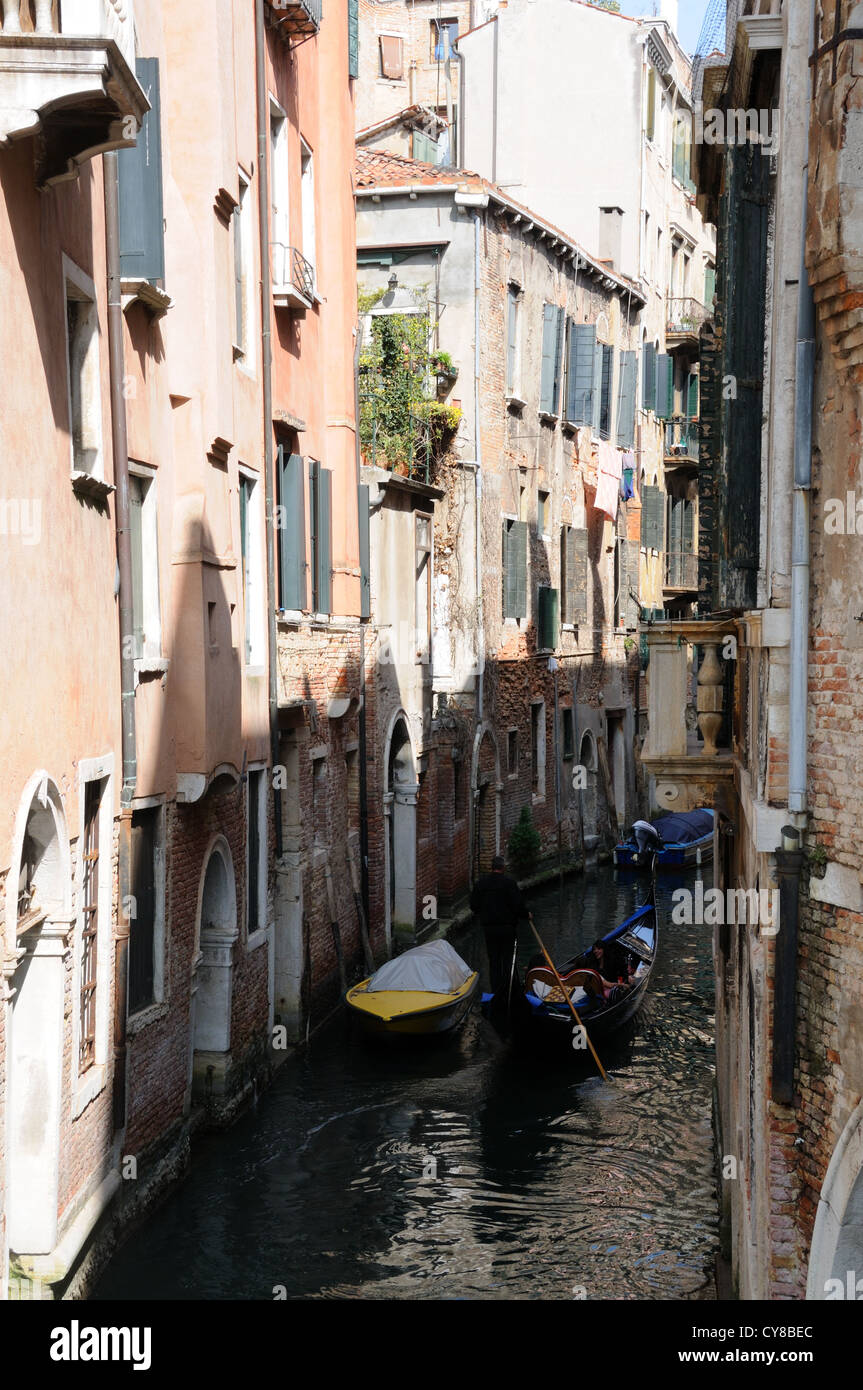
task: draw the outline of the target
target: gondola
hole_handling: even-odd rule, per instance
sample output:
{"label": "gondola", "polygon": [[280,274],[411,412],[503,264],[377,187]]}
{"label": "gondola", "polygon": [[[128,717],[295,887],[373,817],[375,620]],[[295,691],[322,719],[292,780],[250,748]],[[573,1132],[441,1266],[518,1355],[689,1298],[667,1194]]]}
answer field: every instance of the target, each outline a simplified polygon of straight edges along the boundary
{"label": "gondola", "polygon": [[[639,962],[631,987],[620,991],[618,998],[607,1001],[600,992],[597,972],[577,965],[578,957],[557,969],[563,984],[593,1041],[604,1039],[620,1030],[640,1008],[649,984],[657,952],[659,935],[654,886],[652,881],[648,902],[600,939],[605,944],[615,942]],[[548,967],[538,964],[528,970],[523,995],[517,995],[517,1007],[507,1010],[506,1001],[487,993],[482,996],[482,1011],[517,1043],[552,1043],[582,1050],[584,1038]],[[534,993],[531,985],[543,993]]]}
{"label": "gondola", "polygon": [[658,869],[675,869],[700,865],[712,861],[714,814],[711,808],[698,808],[690,812],[673,813],[657,818],[655,822],[635,821],[628,839],[614,848],[614,863],[617,868],[643,869],[648,867],[654,854]]}
{"label": "gondola", "polygon": [[436,941],[411,949],[382,966],[374,975],[362,981],[347,992],[346,1003],[367,1034],[382,1037],[405,1037],[436,1036],[452,1032],[463,1023],[475,999],[479,978],[477,972],[470,970],[447,941]]}

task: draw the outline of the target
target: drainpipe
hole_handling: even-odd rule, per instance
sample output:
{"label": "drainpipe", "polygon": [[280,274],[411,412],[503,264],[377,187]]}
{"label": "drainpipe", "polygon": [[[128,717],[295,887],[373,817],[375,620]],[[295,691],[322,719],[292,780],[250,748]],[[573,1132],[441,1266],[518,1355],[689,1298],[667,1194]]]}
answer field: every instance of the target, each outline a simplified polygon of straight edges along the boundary
{"label": "drainpipe", "polygon": [[[258,139],[258,199],[261,272],[261,324],[265,511],[267,525],[266,548],[268,635],[268,692],[271,758],[271,767],[275,768],[279,761],[278,708],[278,645],[276,612],[274,538],[273,475],[274,464],[272,394],[271,290],[269,248],[270,209],[268,167],[268,111],[265,62],[266,50],[263,0],[255,0],[256,88]],[[275,855],[280,859],[282,852],[282,819],[278,789],[272,787],[275,836]]]}
{"label": "drainpipe", "polygon": [[477,726],[481,725],[484,715],[484,625],[483,606],[481,525],[482,519],[482,460],[480,414],[480,301],[481,281],[480,256],[481,234],[481,209],[477,208],[474,221],[474,306],[475,310],[474,337],[474,416],[475,438],[475,565],[477,604]]}
{"label": "drainpipe", "polygon": [[127,1017],[130,880],[132,804],[136,783],[135,672],[134,667],[132,562],[129,515],[129,486],[127,424],[123,392],[124,353],[119,236],[119,188],[117,152],[111,151],[103,154],[103,171],[108,312],[108,334],[112,444],[116,490],[115,505],[116,546],[119,581],[118,593],[121,681],[122,784],[120,802],[118,861],[118,901],[115,946],[113,1047],[114,1061],[112,1102],[114,1131],[126,1128],[126,1023]]}
{"label": "drainpipe", "polygon": [[805,246],[808,170],[805,165],[803,175],[802,202],[802,239],[798,294],[794,437],[794,488],[793,492],[790,660],[789,809],[803,826],[806,808],[807,782],[807,690],[810,545],[810,504],[815,335],[814,300],[805,265]]}
{"label": "drainpipe", "polygon": [[[366,701],[366,628],[361,618],[360,625],[360,702],[358,718],[359,798],[360,833],[360,864],[361,896],[366,923],[370,922],[369,888],[367,740]],[[355,331],[354,360],[355,459],[358,506],[361,475],[359,376],[362,329],[359,319]]]}

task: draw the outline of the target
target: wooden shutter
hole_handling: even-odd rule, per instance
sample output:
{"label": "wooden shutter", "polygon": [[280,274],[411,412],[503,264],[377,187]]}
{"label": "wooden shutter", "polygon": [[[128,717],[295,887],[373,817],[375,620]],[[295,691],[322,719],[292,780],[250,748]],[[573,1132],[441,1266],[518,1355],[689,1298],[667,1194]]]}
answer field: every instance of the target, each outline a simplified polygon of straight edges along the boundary
{"label": "wooden shutter", "polygon": [[249,484],[246,478],[241,475],[239,482],[240,528],[243,604],[245,628],[245,662],[250,665],[251,653],[251,614],[249,600],[249,573],[250,559],[248,541],[248,506]]}
{"label": "wooden shutter", "polygon": [[690,373],[688,377],[687,398],[687,415],[690,420],[698,418],[699,410],[699,378],[697,373]]}
{"label": "wooden shutter", "polygon": [[646,484],[642,489],[641,544],[648,548],[663,550],[665,493],[660,488]]}
{"label": "wooden shutter", "polygon": [[349,77],[356,79],[359,75],[358,52],[359,29],[358,22],[358,8],[359,0],[348,0],[348,69]]}
{"label": "wooden shutter", "polygon": [[555,378],[554,351],[556,343],[557,331],[555,306],[547,303],[543,305],[543,324],[540,395],[540,410],[547,414],[554,414],[554,392]]}
{"label": "wooden shutter", "polygon": [[436,164],[438,160],[438,143],[423,131],[415,130],[412,133],[412,157],[419,161]]}
{"label": "wooden shutter", "polygon": [[594,433],[600,434],[601,401],[604,355],[603,345],[596,343],[594,347],[593,374],[592,401],[592,414],[591,425]]}
{"label": "wooden shutter", "polygon": [[369,488],[368,484],[360,484],[358,490],[359,553],[361,588],[361,618],[368,618],[371,614],[370,589],[370,533]]}
{"label": "wooden shutter", "polygon": [[518,289],[511,284],[508,288],[508,328],[507,351],[507,374],[506,387],[508,394],[514,392],[516,384],[517,345]]}
{"label": "wooden shutter", "polygon": [[624,578],[626,583],[625,602],[622,606],[626,628],[632,630],[638,627],[640,616],[640,605],[639,601],[640,585],[639,563],[640,549],[638,542],[628,539],[624,542],[626,556],[624,570]]}
{"label": "wooden shutter", "polygon": [[569,351],[567,420],[576,425],[592,425],[594,418],[595,363],[596,347],[596,324],[577,324],[571,321],[569,337]]}
{"label": "wooden shutter", "polygon": [[280,607],[286,610],[304,610],[307,602],[306,583],[306,545],[303,456],[289,453],[279,444],[277,460],[278,503],[280,508],[278,539]]}
{"label": "wooden shutter", "polygon": [[402,37],[382,35],[380,39],[381,72],[384,77],[393,80],[400,80],[403,76],[403,42]]}
{"label": "wooden shutter", "polygon": [[621,355],[621,364],[618,397],[617,435],[616,440],[618,447],[631,448],[634,441],[635,395],[637,364],[635,351],[623,351]]}
{"label": "wooden shutter", "polygon": [[682,549],[685,554],[690,555],[694,552],[694,502],[690,499],[684,499],[682,517]]}
{"label": "wooden shutter", "polygon": [[715,282],[716,274],[715,267],[707,266],[705,269],[705,278],[704,301],[706,308],[712,313],[715,294]]}
{"label": "wooden shutter", "polygon": [[332,610],[332,471],[318,465],[317,470],[316,504],[315,508],[316,522],[315,551],[316,565],[315,583],[316,587],[316,611],[329,614]]}
{"label": "wooden shutter", "polygon": [[657,356],[654,344],[645,342],[643,353],[642,400],[642,407],[647,410],[655,410],[657,398],[656,391],[656,360]]}
{"label": "wooden shutter", "polygon": [[159,60],[155,58],[137,58],[135,65],[136,78],[152,105],[144,116],[135,147],[118,150],[120,267],[122,277],[156,282],[164,280],[163,198],[160,117]]}
{"label": "wooden shutter", "polygon": [[511,546],[514,553],[515,583],[515,609],[514,616],[520,619],[527,617],[527,554],[528,526],[526,522],[517,521],[513,524],[511,536]]}
{"label": "wooden shutter", "polygon": [[671,418],[673,414],[673,403],[674,367],[673,358],[667,354],[659,354],[656,365],[656,412],[659,417],[666,420]]}
{"label": "wooden shutter", "polygon": [[143,495],[141,479],[136,474],[129,474],[129,525],[132,572],[133,628],[133,649],[135,658],[142,657],[144,653],[143,607],[144,603],[143,562],[143,536],[142,517]]}
{"label": "wooden shutter", "polygon": [[614,347],[603,345],[601,349],[602,355],[602,370],[599,432],[603,439],[611,439],[613,421],[612,416],[612,390],[614,366]]}
{"label": "wooden shutter", "polygon": [[572,602],[572,614],[570,621],[577,623],[587,622],[588,612],[588,529],[571,528],[572,542],[572,580],[568,580]]}
{"label": "wooden shutter", "polygon": [[561,380],[566,323],[565,309],[559,306],[556,311],[556,328],[554,354],[553,404],[552,413],[558,414],[560,408]]}
{"label": "wooden shutter", "polygon": [[653,140],[655,132],[656,86],[656,70],[649,65],[648,75],[646,129],[647,138]]}
{"label": "wooden shutter", "polygon": [[548,586],[540,585],[538,589],[538,648],[543,649],[555,650],[558,643],[558,623],[559,593],[557,589]]}
{"label": "wooden shutter", "polygon": [[155,870],[155,833],[159,810],[151,809],[133,810],[131,832],[130,867],[131,890],[134,902],[134,911],[131,915],[129,947],[129,1013],[133,1014],[153,1002],[154,988]]}

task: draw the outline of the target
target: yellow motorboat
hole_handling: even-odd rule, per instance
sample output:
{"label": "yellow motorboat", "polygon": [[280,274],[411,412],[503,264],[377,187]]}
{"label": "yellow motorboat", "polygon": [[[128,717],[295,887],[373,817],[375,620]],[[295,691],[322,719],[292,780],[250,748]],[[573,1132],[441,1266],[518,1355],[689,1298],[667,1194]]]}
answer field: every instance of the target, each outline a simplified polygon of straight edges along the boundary
{"label": "yellow motorboat", "polygon": [[362,981],[347,992],[346,1002],[368,1032],[379,1035],[413,1036],[438,1035],[455,1029],[464,1021],[476,996],[479,978],[477,972],[471,971],[447,942],[439,941],[416,948],[389,962],[372,976]]}

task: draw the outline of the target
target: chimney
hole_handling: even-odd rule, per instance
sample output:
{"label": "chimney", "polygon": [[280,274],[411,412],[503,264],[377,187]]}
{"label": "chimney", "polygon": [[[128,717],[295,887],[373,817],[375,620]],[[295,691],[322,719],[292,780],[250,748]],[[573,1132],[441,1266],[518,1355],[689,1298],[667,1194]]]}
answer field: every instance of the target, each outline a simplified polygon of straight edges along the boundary
{"label": "chimney", "polygon": [[620,265],[623,211],[620,207],[600,207],[599,238],[599,259],[610,264],[613,268],[618,269]]}

